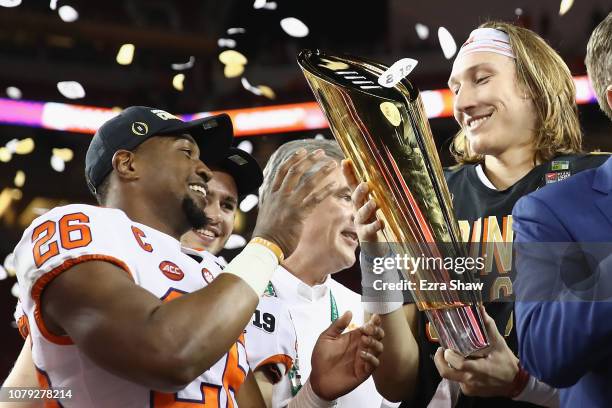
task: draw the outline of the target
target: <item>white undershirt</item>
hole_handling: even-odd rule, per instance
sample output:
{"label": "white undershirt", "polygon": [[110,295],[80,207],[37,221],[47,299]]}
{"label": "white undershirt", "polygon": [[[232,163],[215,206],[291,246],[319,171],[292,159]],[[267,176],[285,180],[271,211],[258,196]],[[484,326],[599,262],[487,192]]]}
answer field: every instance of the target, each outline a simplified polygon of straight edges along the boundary
{"label": "white undershirt", "polygon": [[481,164],[477,164],[475,168],[476,172],[477,175],[480,181],[487,187],[493,190],[497,190],[497,189],[493,184],[487,177],[483,169]]}

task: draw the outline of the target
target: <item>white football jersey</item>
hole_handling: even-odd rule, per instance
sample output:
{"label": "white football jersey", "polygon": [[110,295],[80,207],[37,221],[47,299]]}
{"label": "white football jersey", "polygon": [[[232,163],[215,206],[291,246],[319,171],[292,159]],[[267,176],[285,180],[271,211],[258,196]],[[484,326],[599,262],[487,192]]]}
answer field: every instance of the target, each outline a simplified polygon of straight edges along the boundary
{"label": "white football jersey", "polygon": [[144,408],[181,406],[224,407],[236,407],[235,394],[244,381],[248,370],[244,341],[242,336],[220,360],[188,386],[177,393],[156,392],[112,374],[98,366],[77,348],[68,336],[56,336],[46,329],[39,310],[41,292],[52,279],[74,265],[92,260],[102,260],[113,264],[124,270],[134,282],[165,302],[205,286],[221,271],[211,254],[205,254],[196,260],[181,250],[180,242],[161,232],[131,220],[120,210],[84,205],[69,205],[56,208],[37,218],[25,232],[15,251],[17,275],[21,291],[21,306],[28,319],[33,343],[32,355],[42,387],[65,387],[72,390],[72,398],[61,400],[64,407],[133,407]]}
{"label": "white football jersey", "polygon": [[280,376],[284,376],[291,368],[296,357],[297,341],[295,328],[288,309],[284,302],[276,297],[264,295],[260,300],[252,319],[246,329],[245,337],[248,361],[253,372],[267,365],[274,365]]}

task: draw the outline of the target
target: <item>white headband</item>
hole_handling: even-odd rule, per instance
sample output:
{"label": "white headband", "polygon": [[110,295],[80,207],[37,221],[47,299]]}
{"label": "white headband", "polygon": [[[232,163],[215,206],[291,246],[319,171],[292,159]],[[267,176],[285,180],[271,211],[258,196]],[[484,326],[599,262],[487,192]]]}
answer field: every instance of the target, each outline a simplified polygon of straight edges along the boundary
{"label": "white headband", "polygon": [[479,28],[472,31],[469,37],[462,46],[456,58],[475,52],[491,52],[500,54],[512,58],[516,58],[510,44],[510,40],[508,34],[500,30],[492,28]]}

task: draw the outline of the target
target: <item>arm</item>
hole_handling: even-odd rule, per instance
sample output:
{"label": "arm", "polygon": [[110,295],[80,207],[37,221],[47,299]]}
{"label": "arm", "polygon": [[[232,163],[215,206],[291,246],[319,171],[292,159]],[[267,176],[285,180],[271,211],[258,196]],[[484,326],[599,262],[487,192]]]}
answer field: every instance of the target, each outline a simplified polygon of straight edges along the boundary
{"label": "arm", "polygon": [[256,380],[257,375],[256,375],[250,370],[244,382],[241,386],[236,396],[237,403],[240,408],[264,408],[272,406],[263,400],[264,399],[260,390],[259,384]]}
{"label": "arm", "polygon": [[[28,337],[25,342],[12,370],[2,385],[2,387],[17,387],[22,388],[27,387],[36,388],[40,386],[37,379],[36,372],[32,358],[32,352],[30,344],[30,338]],[[43,403],[36,400],[31,400],[31,401],[19,403],[10,402],[0,402],[0,408],[43,408]]]}
{"label": "arm", "polygon": [[[42,317],[50,332],[57,334],[67,334],[89,358],[108,371],[153,389],[171,391],[180,389],[211,367],[233,344],[246,326],[271,275],[279,263],[273,252],[257,244],[251,244],[228,265],[225,271],[207,287],[164,303],[144,289],[134,284],[124,270],[112,263],[92,260],[78,264],[65,263],[59,269],[64,271],[56,276],[48,275],[44,278],[50,281],[42,292],[41,307]],[[307,181],[298,185],[301,176],[323,158],[315,153],[308,155],[304,153],[292,156],[281,166],[258,218],[255,235],[269,239],[278,244],[287,256],[292,252],[300,235],[304,219],[313,208],[330,194],[333,188],[331,183],[318,187],[335,166],[324,165],[312,174]],[[227,318],[226,310],[232,310],[231,319]]]}
{"label": "arm", "polygon": [[[407,400],[411,399],[418,384],[419,353],[418,346],[414,334],[417,329],[417,309],[415,304],[408,304],[401,308],[401,303],[383,291],[373,291],[371,302],[363,303],[366,310],[379,312],[385,334],[383,341],[384,350],[380,357],[380,365],[373,375],[377,389],[383,397],[391,401]],[[382,221],[378,220],[375,215],[378,208],[374,200],[369,197],[369,189],[367,183],[359,183],[352,168],[350,161],[343,161],[343,172],[347,182],[353,191],[352,200],[355,213],[355,224],[363,252],[382,253],[381,245],[382,241],[379,232],[383,227]],[[361,259],[362,277],[364,283],[364,293],[372,290],[373,274],[373,267],[370,258],[362,255]],[[389,281],[399,280],[398,271],[386,271],[383,275],[389,274]]]}
{"label": "arm", "polygon": [[272,406],[273,383],[269,379],[262,370],[257,370],[253,373],[261,394],[265,403],[266,408],[271,408]]}
{"label": "arm", "polygon": [[[608,301],[584,301],[568,300],[572,294],[566,287],[559,285],[560,267],[554,260],[559,258],[557,246],[536,244],[540,242],[571,242],[572,238],[546,204],[534,197],[527,196],[517,203],[513,213],[517,250],[517,281],[515,287],[517,298],[516,309],[517,329],[520,345],[520,358],[526,369],[545,382],[557,387],[566,387],[574,384],[588,371],[603,359],[610,358],[612,351],[608,346],[612,341],[612,325],[607,323],[612,312],[612,304]],[[575,263],[569,258],[571,268],[589,268],[585,263]],[[553,293],[549,288],[556,288]]]}

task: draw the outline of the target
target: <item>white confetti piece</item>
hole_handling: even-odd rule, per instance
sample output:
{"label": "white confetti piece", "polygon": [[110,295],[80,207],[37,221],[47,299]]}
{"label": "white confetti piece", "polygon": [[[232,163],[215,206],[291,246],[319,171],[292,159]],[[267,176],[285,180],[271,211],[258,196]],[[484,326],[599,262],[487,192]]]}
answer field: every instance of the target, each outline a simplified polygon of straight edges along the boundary
{"label": "white confetti piece", "polygon": [[451,59],[455,54],[457,50],[457,46],[455,41],[453,37],[449,31],[443,27],[439,27],[438,32],[438,38],[443,52],[446,59]]}
{"label": "white confetti piece", "polygon": [[253,194],[249,194],[242,200],[239,206],[240,210],[245,213],[248,212],[254,208],[258,203],[258,196]]}
{"label": "white confetti piece", "polygon": [[416,32],[419,39],[424,40],[428,38],[429,36],[429,28],[425,25],[420,23],[416,23],[415,28]]}
{"label": "white confetti piece", "polygon": [[178,71],[191,69],[194,66],[195,62],[195,58],[194,56],[190,56],[188,61],[184,63],[175,63],[171,64],[171,68]]}
{"label": "white confetti piece", "polygon": [[307,26],[303,22],[296,18],[292,17],[283,18],[280,22],[282,29],[289,35],[293,37],[302,38],[300,37],[305,37],[309,34],[309,30]]}
{"label": "white confetti piece", "polygon": [[227,34],[230,35],[242,33],[244,33],[247,31],[243,28],[239,27],[235,27],[227,29]]}
{"label": "white confetti piece", "polygon": [[224,249],[235,249],[243,247],[246,245],[246,239],[240,235],[232,234],[229,238],[225,245]]}
{"label": "white confetti piece", "polygon": [[62,6],[58,9],[58,13],[61,19],[65,22],[73,22],[77,20],[79,16],[78,12],[72,7],[68,5],[63,5],[65,6]]}
{"label": "white confetti piece", "polygon": [[14,86],[10,86],[6,88],[6,93],[9,98],[14,99],[21,99],[22,97],[22,93],[20,89]]}
{"label": "white confetti piece", "polygon": [[79,99],[85,97],[85,91],[83,87],[79,82],[75,81],[63,81],[57,83],[57,88],[60,93],[65,97],[69,99]]}

